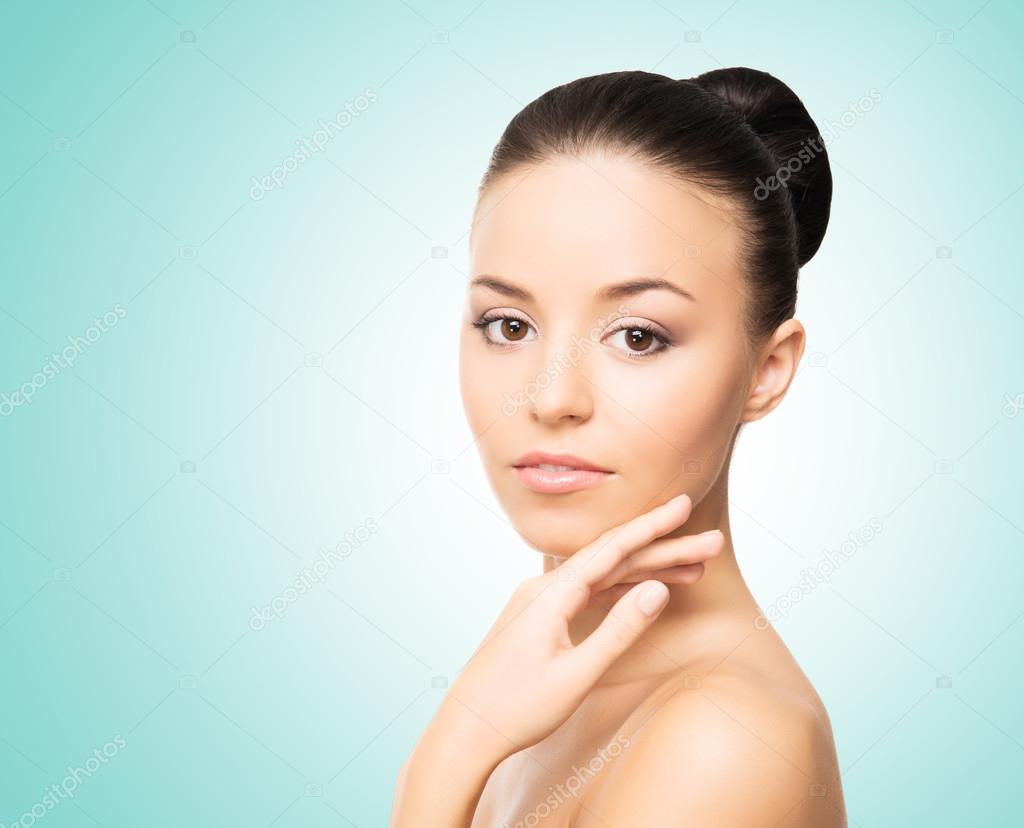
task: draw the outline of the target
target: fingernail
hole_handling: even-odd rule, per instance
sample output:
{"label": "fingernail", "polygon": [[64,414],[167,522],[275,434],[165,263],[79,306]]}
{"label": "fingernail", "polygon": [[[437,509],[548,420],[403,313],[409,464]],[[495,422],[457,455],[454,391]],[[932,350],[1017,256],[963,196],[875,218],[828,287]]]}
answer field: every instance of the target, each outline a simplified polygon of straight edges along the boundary
{"label": "fingernail", "polygon": [[661,609],[667,601],[669,596],[669,591],[665,584],[659,581],[653,581],[648,583],[641,589],[637,599],[637,604],[642,611],[649,616],[653,615]]}

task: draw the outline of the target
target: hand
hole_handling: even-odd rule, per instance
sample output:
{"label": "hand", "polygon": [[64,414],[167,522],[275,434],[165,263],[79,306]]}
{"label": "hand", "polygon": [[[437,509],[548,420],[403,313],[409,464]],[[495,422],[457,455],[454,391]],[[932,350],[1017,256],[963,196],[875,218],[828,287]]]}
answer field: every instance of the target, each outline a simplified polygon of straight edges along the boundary
{"label": "hand", "polygon": [[[521,583],[476,652],[456,679],[442,705],[439,718],[462,737],[465,751],[479,751],[496,761],[539,742],[569,718],[610,665],[643,635],[667,603],[669,592],[663,582],[693,584],[703,575],[703,562],[722,551],[724,537],[719,529],[690,536],[660,538],[687,520],[693,504],[686,494],[674,499],[609,530],[550,571]],[[616,599],[607,616],[586,639],[573,646],[568,624],[593,598]]]}

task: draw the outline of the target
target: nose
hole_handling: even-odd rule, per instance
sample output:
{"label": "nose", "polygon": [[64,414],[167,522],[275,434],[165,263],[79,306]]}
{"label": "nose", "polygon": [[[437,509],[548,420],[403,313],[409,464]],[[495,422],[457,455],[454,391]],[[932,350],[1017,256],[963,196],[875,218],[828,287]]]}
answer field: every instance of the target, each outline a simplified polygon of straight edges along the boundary
{"label": "nose", "polygon": [[529,408],[531,416],[536,421],[551,424],[566,422],[584,422],[592,416],[595,388],[583,372],[583,354],[577,345],[572,347],[552,348],[546,349],[545,364],[537,376],[535,393],[529,396],[531,401]]}

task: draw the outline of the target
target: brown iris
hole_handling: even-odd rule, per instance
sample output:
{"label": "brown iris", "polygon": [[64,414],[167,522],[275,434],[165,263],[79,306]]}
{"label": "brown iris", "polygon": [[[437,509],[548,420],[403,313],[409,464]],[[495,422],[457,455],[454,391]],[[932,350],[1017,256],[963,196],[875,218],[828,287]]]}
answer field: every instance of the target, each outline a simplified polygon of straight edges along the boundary
{"label": "brown iris", "polygon": [[501,330],[504,336],[511,341],[516,341],[522,338],[525,334],[527,330],[527,325],[521,320],[514,318],[506,318],[502,320]]}
{"label": "brown iris", "polygon": [[648,349],[651,343],[653,336],[652,332],[639,328],[626,329],[626,338],[630,348],[637,351],[644,351]]}

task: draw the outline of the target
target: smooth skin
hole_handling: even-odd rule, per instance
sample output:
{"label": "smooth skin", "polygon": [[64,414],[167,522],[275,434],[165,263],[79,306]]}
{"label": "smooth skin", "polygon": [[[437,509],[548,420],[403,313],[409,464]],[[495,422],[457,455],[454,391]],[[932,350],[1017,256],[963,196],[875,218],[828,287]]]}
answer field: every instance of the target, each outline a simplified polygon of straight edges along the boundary
{"label": "smooth skin", "polygon": [[[462,400],[491,485],[521,538],[544,556],[544,573],[521,584],[448,693],[399,775],[391,825],[479,828],[509,824],[615,828],[710,825],[720,828],[839,828],[847,823],[830,720],[817,693],[750,594],[736,561],[729,524],[728,467],[738,430],[777,407],[795,375],[805,346],[804,328],[792,318],[755,347],[744,336],[743,315],[747,298],[739,253],[742,240],[734,204],[635,160],[604,152],[524,167],[491,183],[477,206],[470,246],[472,267],[460,351]],[[572,452],[614,472],[596,487],[565,494],[539,493],[524,487],[511,464],[531,449]],[[655,583],[646,610],[639,594]],[[662,279],[668,286],[622,284]]]}
{"label": "smooth skin", "polygon": [[[622,584],[627,593],[617,600],[599,627],[581,643],[573,645],[568,624],[588,604],[642,564],[638,550],[651,552],[648,565],[663,565],[652,573],[680,583],[696,581],[703,561],[720,551],[722,535],[716,531],[703,536],[675,538],[655,549],[653,542],[686,519],[692,504],[685,493],[654,510],[608,532],[550,572],[523,581],[447,694],[438,718],[447,726],[434,728],[420,744],[418,761],[405,776],[394,824],[425,825],[468,825],[477,801],[470,788],[462,800],[446,794],[439,798],[434,786],[438,780],[437,769],[451,767],[442,759],[461,761],[460,751],[473,751],[481,767],[496,767],[501,760],[541,741],[570,717],[607,669],[637,640],[667,603],[668,590],[662,581],[645,579],[640,583]],[[527,683],[508,680],[515,676],[531,678]],[[451,730],[462,736],[449,742]]]}

